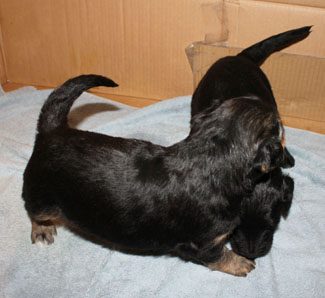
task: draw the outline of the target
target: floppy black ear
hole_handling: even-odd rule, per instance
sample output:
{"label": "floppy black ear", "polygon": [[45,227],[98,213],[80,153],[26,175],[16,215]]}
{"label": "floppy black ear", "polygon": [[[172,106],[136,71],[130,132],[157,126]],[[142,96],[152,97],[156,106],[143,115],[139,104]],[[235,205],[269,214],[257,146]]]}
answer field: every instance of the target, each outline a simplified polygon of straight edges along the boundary
{"label": "floppy black ear", "polygon": [[282,201],[280,204],[280,209],[281,215],[285,218],[287,218],[292,202],[293,198],[294,186],[294,181],[291,177],[287,176],[284,176],[283,181],[283,196]]}
{"label": "floppy black ear", "polygon": [[252,168],[249,175],[251,179],[255,180],[255,181],[265,174],[270,172],[275,168],[280,167],[283,160],[283,147],[279,141],[271,140],[267,140],[269,141],[262,142],[259,146],[253,162]]}

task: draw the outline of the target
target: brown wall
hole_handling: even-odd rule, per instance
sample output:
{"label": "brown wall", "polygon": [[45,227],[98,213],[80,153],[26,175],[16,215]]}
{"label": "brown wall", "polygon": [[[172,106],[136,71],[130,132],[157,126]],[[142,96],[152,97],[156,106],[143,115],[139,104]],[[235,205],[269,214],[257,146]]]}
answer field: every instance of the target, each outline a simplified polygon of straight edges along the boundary
{"label": "brown wall", "polygon": [[210,1],[189,0],[117,0],[0,0],[0,14],[6,60],[8,80],[15,83],[55,86],[70,77],[82,73],[96,73],[109,76],[121,85],[115,90],[102,89],[105,92],[147,98],[164,98],[191,93],[193,88],[191,71],[184,50],[190,42],[202,39],[208,27],[214,24],[204,18],[204,6]]}
{"label": "brown wall", "polygon": [[108,76],[115,80],[121,86],[115,89],[103,88],[101,92],[138,98],[161,99],[193,93],[192,74],[184,50],[191,42],[203,40],[207,43],[223,42],[229,46],[242,48],[268,36],[293,28],[313,24],[313,32],[307,40],[284,50],[291,53],[321,57],[325,57],[325,9],[320,7],[323,0],[266,0],[262,1],[242,0],[0,0],[0,22],[3,44],[4,62],[0,54],[0,82],[8,81],[15,83],[54,87],[70,77],[83,73],[96,73]]}

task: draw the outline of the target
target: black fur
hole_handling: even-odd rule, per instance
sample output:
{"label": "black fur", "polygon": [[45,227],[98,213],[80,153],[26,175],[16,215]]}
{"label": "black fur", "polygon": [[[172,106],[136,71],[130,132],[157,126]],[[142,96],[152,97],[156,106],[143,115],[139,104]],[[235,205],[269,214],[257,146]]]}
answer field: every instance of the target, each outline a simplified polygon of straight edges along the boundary
{"label": "black fur", "polygon": [[[191,106],[192,124],[194,124],[196,115],[212,106],[216,108],[227,101],[237,97],[253,96],[263,104],[271,109],[275,115],[278,115],[277,107],[270,83],[260,66],[271,54],[303,39],[309,35],[311,27],[307,26],[282,33],[268,38],[251,46],[235,56],[230,56],[220,59],[212,65],[200,82],[193,95]],[[282,193],[273,190],[277,187],[272,184],[275,178],[262,182],[255,188],[253,196],[245,199],[242,207],[241,220],[243,224],[236,229],[236,233],[232,237],[232,244],[242,243],[236,246],[236,252],[249,258],[263,256],[269,251],[280,214],[272,213],[273,219],[268,215],[263,220],[263,213],[257,218],[257,212],[269,208],[274,203],[281,201]],[[258,153],[255,157],[250,175],[252,180],[257,182],[261,179],[265,179],[264,174],[280,167],[285,168],[294,167],[295,160],[288,150],[282,146],[283,139],[275,137],[259,143]],[[260,204],[253,215],[248,208],[251,201],[255,207],[260,200]],[[252,110],[251,121],[254,122],[260,116]],[[273,229],[262,222],[272,222]],[[224,132],[223,139],[228,139],[228,132]],[[282,175],[276,170],[278,181]],[[250,238],[248,226],[252,230]],[[270,198],[273,193],[273,203]],[[292,179],[286,176],[285,180]],[[240,121],[235,124],[240,126]],[[196,128],[192,125],[192,131]],[[257,222],[253,225],[255,219]]]}
{"label": "black fur", "polygon": [[191,110],[192,116],[211,106],[212,102],[220,104],[226,100],[232,98],[242,96],[254,95],[258,97],[267,104],[272,105],[276,110],[276,104],[270,83],[260,66],[271,54],[305,38],[309,35],[311,26],[308,26],[288,31],[268,38],[251,46],[240,53],[236,56],[230,56],[222,58],[214,63],[207,72],[198,85],[192,97]]}
{"label": "black fur", "polygon": [[260,66],[269,56],[275,52],[279,51],[288,47],[291,45],[296,43],[308,37],[310,33],[311,25],[287,31],[270,37],[243,50],[238,56],[243,56],[255,63],[255,64]]}
{"label": "black fur", "polygon": [[114,82],[106,77],[100,76],[93,76],[81,75],[81,76],[71,79],[67,81],[59,88],[52,92],[42,108],[37,127],[38,131],[43,132],[48,132],[53,130],[61,126],[67,126],[67,116],[69,112],[74,101],[85,91],[93,87],[100,86],[115,87],[119,86]]}
{"label": "black fur", "polygon": [[[70,80],[54,91],[44,105],[39,120],[34,150],[24,173],[23,197],[26,209],[35,229],[32,234],[33,241],[44,240],[49,243],[53,242],[53,237],[48,237],[46,228],[55,226],[57,221],[85,233],[125,248],[145,252],[159,251],[163,253],[175,253],[185,259],[207,265],[214,262],[228,262],[227,268],[218,266],[210,267],[238,275],[244,275],[254,267],[247,260],[230,254],[225,258],[225,235],[231,233],[239,223],[239,207],[243,198],[253,191],[253,182],[250,174],[253,168],[253,162],[258,154],[259,145],[277,137],[280,126],[279,120],[272,108],[256,98],[250,97],[231,99],[216,107],[213,106],[192,118],[192,133],[184,140],[170,147],[164,147],[140,140],[119,138],[70,128],[67,124],[67,113],[77,95],[87,88],[99,85],[116,86],[111,80],[95,75],[85,75]],[[256,114],[260,116],[252,121]]]}
{"label": "black fur", "polygon": [[241,204],[241,222],[230,238],[230,242],[233,250],[237,253],[246,257],[252,259],[266,255],[270,251],[273,241],[273,236],[279,224],[281,216],[285,218],[287,217],[292,202],[294,187],[294,182],[292,178],[283,174],[279,168],[266,175],[263,180],[256,186],[252,195],[244,198]]}

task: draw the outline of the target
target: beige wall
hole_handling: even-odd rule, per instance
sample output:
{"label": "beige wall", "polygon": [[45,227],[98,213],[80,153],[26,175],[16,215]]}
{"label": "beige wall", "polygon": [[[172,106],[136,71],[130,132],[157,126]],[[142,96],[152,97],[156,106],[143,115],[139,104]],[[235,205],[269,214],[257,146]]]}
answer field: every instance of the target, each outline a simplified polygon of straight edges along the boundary
{"label": "beige wall", "polygon": [[192,74],[184,50],[191,41],[203,39],[207,26],[211,26],[204,17],[204,10],[201,5],[210,1],[190,0],[47,0],[0,0],[0,14],[6,60],[8,80],[15,83],[55,86],[70,77],[82,73],[96,73],[108,76],[118,82],[120,87],[114,90],[101,89],[105,92],[147,98],[163,98],[192,93]]}
{"label": "beige wall", "polygon": [[[5,63],[0,54],[0,82],[8,81],[15,83],[54,87],[70,77],[83,73],[96,73],[108,76],[115,80],[121,86],[113,90],[106,88],[100,89],[101,92],[138,98],[162,99],[180,95],[191,94],[193,90],[192,75],[184,50],[193,41],[203,40],[207,43],[223,42],[229,46],[244,47],[273,34],[304,25],[314,25],[312,34],[304,43],[300,43],[284,50],[293,53],[321,57],[325,57],[325,10],[318,7],[323,0],[272,0],[262,1],[240,0],[20,0],[0,0],[0,22],[2,34]],[[282,4],[286,2],[300,5]],[[310,7],[305,6],[308,1]]]}

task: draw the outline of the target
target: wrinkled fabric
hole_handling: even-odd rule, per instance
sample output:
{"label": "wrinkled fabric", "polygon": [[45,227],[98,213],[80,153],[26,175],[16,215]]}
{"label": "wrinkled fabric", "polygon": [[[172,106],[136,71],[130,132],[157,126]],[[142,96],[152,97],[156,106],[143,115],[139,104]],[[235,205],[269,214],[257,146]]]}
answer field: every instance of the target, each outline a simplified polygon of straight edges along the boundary
{"label": "wrinkled fabric", "polygon": [[[271,252],[266,256],[257,260],[257,268],[245,278],[234,277],[223,273],[210,271],[204,267],[190,263],[168,256],[158,257],[130,255],[107,249],[87,241],[62,228],[58,228],[58,234],[53,245],[41,247],[31,244],[30,236],[31,228],[21,197],[23,171],[32,151],[38,115],[43,102],[49,94],[49,90],[38,91],[31,88],[26,88],[0,96],[0,297],[112,297],[136,297],[140,298],[153,297],[284,297],[324,297],[325,289],[325,136],[301,130],[286,128],[287,146],[296,159],[296,166],[286,171],[295,179],[294,201],[287,220],[282,220],[274,238],[274,242]],[[137,109],[108,100],[84,92],[73,107],[69,116],[70,124],[84,130],[95,131],[116,136],[142,139],[163,145],[170,145],[183,139],[189,133],[190,107],[190,96],[167,100],[142,109]]]}

